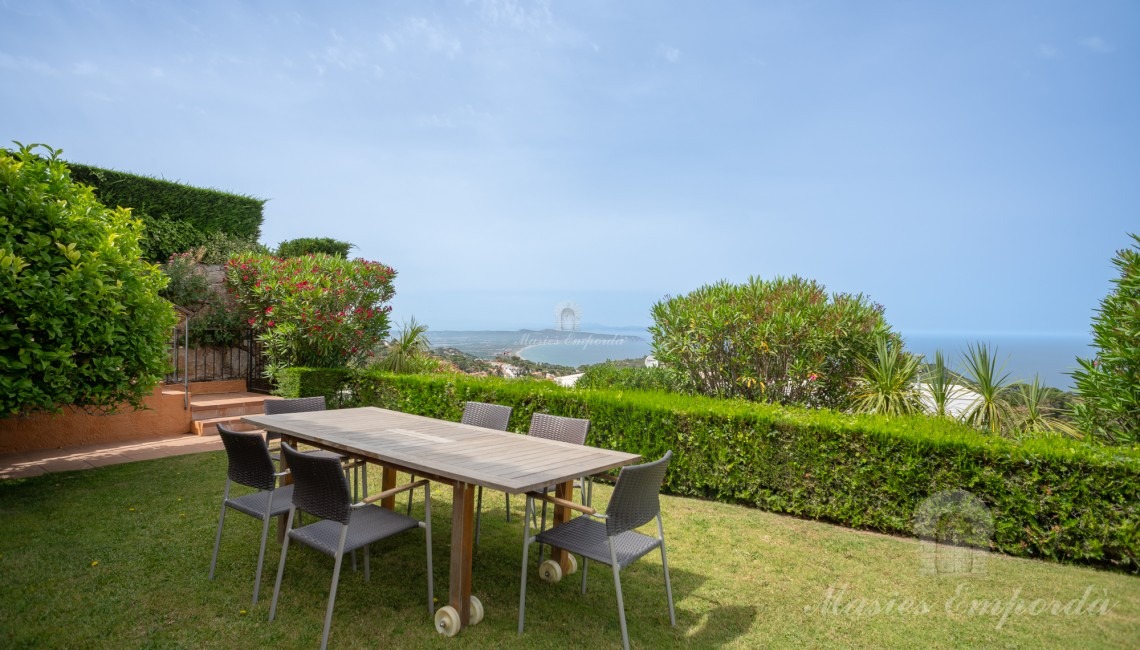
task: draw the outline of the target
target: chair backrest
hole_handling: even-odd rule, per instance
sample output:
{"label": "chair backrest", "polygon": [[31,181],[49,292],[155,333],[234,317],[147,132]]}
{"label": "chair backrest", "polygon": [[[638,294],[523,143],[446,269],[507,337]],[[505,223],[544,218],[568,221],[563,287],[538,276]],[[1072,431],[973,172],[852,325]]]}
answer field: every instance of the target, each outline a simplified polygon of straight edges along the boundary
{"label": "chair backrest", "polygon": [[585,444],[587,434],[589,426],[589,420],[535,413],[532,417],[528,434],[535,437],[581,445]]}
{"label": "chair backrest", "polygon": [[228,476],[231,481],[261,490],[273,490],[276,482],[274,467],[265,441],[261,434],[233,431],[220,424],[216,427],[222,440],[228,457]]}
{"label": "chair backrest", "polygon": [[461,423],[503,431],[507,431],[510,415],[512,411],[511,407],[472,401],[468,401],[465,405]]}
{"label": "chair backrest", "polygon": [[316,397],[282,399],[267,399],[264,403],[264,411],[266,415],[319,411],[326,410],[325,396],[318,396]]}
{"label": "chair backrest", "polygon": [[293,478],[293,503],[296,507],[317,517],[347,524],[351,513],[351,501],[349,485],[341,466],[341,459],[334,455],[301,453],[286,443],[282,443],[281,448]]}
{"label": "chair backrest", "polygon": [[607,535],[612,536],[641,526],[655,518],[660,510],[659,494],[664,476],[672,456],[672,451],[667,451],[661,459],[640,465],[623,467],[616,482],[606,513],[607,517],[606,521]]}

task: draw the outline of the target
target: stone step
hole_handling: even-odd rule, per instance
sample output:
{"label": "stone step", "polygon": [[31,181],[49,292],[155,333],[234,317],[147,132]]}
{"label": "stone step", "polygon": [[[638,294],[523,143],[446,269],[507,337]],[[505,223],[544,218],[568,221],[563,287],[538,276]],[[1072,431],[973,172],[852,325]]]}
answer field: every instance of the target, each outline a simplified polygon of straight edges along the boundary
{"label": "stone step", "polygon": [[220,417],[200,419],[193,420],[191,424],[191,433],[198,436],[205,436],[218,435],[217,425],[221,424],[232,430],[239,431],[260,431],[259,427],[245,423],[241,421],[241,416],[231,416],[227,417]]}

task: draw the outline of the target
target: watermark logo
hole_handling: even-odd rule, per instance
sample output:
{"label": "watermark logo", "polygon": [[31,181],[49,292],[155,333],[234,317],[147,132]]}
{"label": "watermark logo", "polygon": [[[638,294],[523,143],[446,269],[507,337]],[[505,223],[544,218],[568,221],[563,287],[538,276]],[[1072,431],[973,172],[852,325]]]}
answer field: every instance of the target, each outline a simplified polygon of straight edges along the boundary
{"label": "watermark logo", "polygon": [[555,329],[562,331],[578,331],[580,326],[581,318],[581,313],[580,309],[576,303],[568,301],[563,301],[556,306],[554,311],[555,317]]}
{"label": "watermark logo", "polygon": [[919,570],[921,575],[956,576],[984,575],[987,555],[994,533],[993,517],[988,507],[972,493],[964,490],[941,491],[926,499],[915,512],[912,531],[919,540]]}

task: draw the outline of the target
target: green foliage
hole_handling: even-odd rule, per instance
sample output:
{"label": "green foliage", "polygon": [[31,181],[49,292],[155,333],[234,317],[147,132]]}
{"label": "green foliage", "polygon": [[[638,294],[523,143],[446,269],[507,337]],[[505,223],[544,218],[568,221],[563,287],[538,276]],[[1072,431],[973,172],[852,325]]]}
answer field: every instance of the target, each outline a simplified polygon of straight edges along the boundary
{"label": "green foliage", "polygon": [[672,392],[683,393],[689,390],[685,382],[685,377],[673,370],[665,367],[620,367],[612,362],[588,366],[576,384],[576,388],[601,388]]}
{"label": "green foliage", "polygon": [[343,258],[347,258],[350,250],[353,246],[351,243],[330,238],[299,238],[280,242],[277,251],[277,255],[284,258],[299,257],[311,254],[321,253]]}
{"label": "green foliage", "polygon": [[1060,433],[1079,438],[1084,437],[1079,431],[1068,423],[1055,416],[1056,410],[1049,406],[1052,396],[1062,391],[1040,384],[1039,376],[1035,376],[1032,384],[1017,384],[1013,387],[1015,398],[1010,401],[1014,411],[1015,429],[1020,435]]}
{"label": "green foliage", "polygon": [[991,354],[987,345],[979,342],[977,345],[970,344],[963,358],[963,372],[969,389],[980,395],[962,415],[963,421],[971,426],[997,434],[1003,433],[1010,421],[1012,413],[1007,397],[1009,393],[1009,374],[997,366],[997,349]]}
{"label": "green foliage", "polygon": [[[74,180],[91,185],[98,199],[105,204],[132,208],[137,217],[144,215],[155,221],[165,220],[187,222],[204,237],[215,232],[223,232],[256,240],[259,236],[263,217],[264,200],[117,171],[76,164],[71,164],[71,173]],[[154,260],[165,260],[170,254],[184,252],[201,243],[197,241],[189,246],[174,250]]]}
{"label": "green foliage", "polygon": [[859,362],[864,374],[857,379],[854,401],[856,411],[864,413],[876,413],[884,415],[902,415],[922,412],[921,394],[917,387],[920,359],[901,351],[901,344],[891,342],[887,336],[881,334],[876,341],[876,355],[872,358],[860,355]]}
{"label": "green foliage", "polygon": [[952,417],[948,410],[948,405],[957,397],[959,390],[954,373],[948,368],[942,350],[936,350],[934,362],[924,367],[922,373],[922,382],[930,396],[929,412],[936,417],[945,418]]}
{"label": "green foliage", "polygon": [[201,254],[201,260],[202,264],[217,265],[224,264],[234,257],[243,253],[251,253],[265,255],[271,254],[269,249],[256,241],[256,237],[237,235],[221,232],[215,232],[206,236],[202,245],[199,250]]}
{"label": "green foliage", "polygon": [[194,255],[190,253],[179,253],[171,256],[162,268],[163,272],[168,276],[169,282],[159,294],[174,304],[189,309],[196,309],[207,301],[209,294],[208,278],[198,263]]}
{"label": "green foliage", "polygon": [[390,306],[384,304],[394,296],[393,279],[397,272],[383,264],[359,259],[353,260],[322,254],[286,259],[246,253],[231,259],[226,268],[226,284],[234,290],[236,299],[249,313],[248,323],[258,332],[268,358],[267,372],[272,378],[285,367],[305,366],[334,368],[361,364],[383,340],[388,331]]}
{"label": "green foliage", "polygon": [[190,251],[205,245],[206,235],[197,229],[191,222],[164,218],[155,218],[145,214],[135,213],[142,221],[145,227],[145,235],[140,240],[144,260],[152,262],[164,262],[174,255]]}
{"label": "green foliage", "polygon": [[[167,343],[176,317],[169,303],[158,295],[167,281],[157,266],[142,261],[139,243],[143,225],[125,209],[106,209],[87,186],[73,182],[58,151],[42,145],[20,146],[18,151],[0,150],[0,416],[56,410],[67,404],[99,411],[113,411],[124,403],[138,408],[167,370]],[[36,149],[43,149],[47,157],[37,156]]]}
{"label": "green foliage", "polygon": [[1140,235],[1132,234],[1133,246],[1118,251],[1112,261],[1121,273],[1114,281],[1115,288],[1101,303],[1091,325],[1097,350],[1095,360],[1079,359],[1080,369],[1072,373],[1080,399],[1074,409],[1074,416],[1080,428],[1099,440],[1112,444],[1140,444]]}
{"label": "green foliage", "polygon": [[413,317],[401,327],[400,333],[386,343],[383,357],[376,364],[378,369],[399,374],[410,373],[430,372],[438,369],[438,362],[429,356],[430,343],[427,337],[428,325],[417,322]]}
{"label": "green foliage", "polygon": [[756,506],[764,509],[890,533],[912,534],[915,515],[926,500],[945,491],[968,490],[990,509],[995,524],[991,548],[1015,555],[1096,564],[1136,571],[1140,557],[1140,450],[1094,447],[1064,438],[1037,438],[1019,442],[982,434],[953,421],[916,416],[882,417],[659,393],[561,388],[550,383],[470,378],[452,375],[394,375],[371,372],[296,370],[286,373],[288,386],[305,386],[309,372],[319,374],[320,392],[297,391],[294,395],[324,394],[335,407],[371,405],[457,421],[465,401],[475,400],[512,406],[510,430],[525,433],[531,415],[537,411],[592,420],[587,444],[657,457],[671,448],[676,454],[666,479],[666,488],[674,493]]}
{"label": "green foliage", "polygon": [[724,281],[700,288],[684,296],[666,299],[652,306],[654,355],[661,363],[684,373],[699,394],[811,406],[839,407],[847,405],[858,369],[857,358],[873,354],[876,335],[890,333],[879,306],[870,303],[861,295],[827,294],[823,285],[794,276],[767,281],[755,277],[738,286]]}

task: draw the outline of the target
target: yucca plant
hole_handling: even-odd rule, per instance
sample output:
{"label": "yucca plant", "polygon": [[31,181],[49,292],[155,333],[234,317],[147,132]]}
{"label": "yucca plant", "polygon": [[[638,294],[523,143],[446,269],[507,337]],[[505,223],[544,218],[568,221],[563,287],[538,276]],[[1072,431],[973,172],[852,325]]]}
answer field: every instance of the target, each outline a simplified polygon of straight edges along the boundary
{"label": "yucca plant", "polygon": [[386,353],[377,365],[383,370],[399,374],[408,374],[424,371],[431,360],[429,356],[430,342],[427,337],[428,325],[418,323],[413,316],[401,328],[399,333],[386,343]]}
{"label": "yucca plant", "polygon": [[856,379],[856,388],[853,396],[855,411],[888,415],[899,415],[915,413],[922,411],[921,396],[917,382],[920,365],[919,358],[901,350],[901,344],[889,342],[887,335],[879,335],[875,342],[875,357],[859,355],[858,360],[864,375]]}
{"label": "yucca plant", "polygon": [[1003,373],[1004,365],[999,368],[996,361],[997,347],[991,355],[986,343],[968,344],[967,351],[963,358],[963,374],[970,389],[978,395],[961,417],[968,425],[1000,435],[1011,418],[1011,407],[1006,397],[1009,387],[1009,373]]}
{"label": "yucca plant", "polygon": [[952,416],[948,410],[949,405],[962,389],[954,383],[954,378],[947,365],[942,350],[936,350],[933,364],[927,370],[923,379],[923,384],[930,397],[929,412],[936,417],[948,418]]}
{"label": "yucca plant", "polygon": [[1084,437],[1077,429],[1062,420],[1053,417],[1053,409],[1048,408],[1045,403],[1050,395],[1055,389],[1040,384],[1039,376],[1035,376],[1032,384],[1021,384],[1017,386],[1019,400],[1024,410],[1018,419],[1016,429],[1020,434],[1047,433],[1061,433],[1077,438]]}

